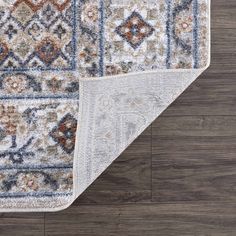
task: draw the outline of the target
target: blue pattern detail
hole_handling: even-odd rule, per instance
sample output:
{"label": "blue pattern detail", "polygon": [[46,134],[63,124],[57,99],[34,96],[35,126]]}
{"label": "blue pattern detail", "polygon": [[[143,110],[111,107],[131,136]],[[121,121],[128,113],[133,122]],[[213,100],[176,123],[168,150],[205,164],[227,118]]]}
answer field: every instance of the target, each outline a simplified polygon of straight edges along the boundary
{"label": "blue pattern detail", "polygon": [[198,0],[194,0],[193,5],[193,14],[194,22],[193,39],[193,54],[194,64],[194,68],[198,68],[199,64],[198,59],[198,42],[199,44],[198,39],[198,10],[199,12],[198,5]]}
{"label": "blue pattern detail", "polygon": [[99,40],[99,75],[102,76],[104,75],[104,4],[103,0],[100,0],[100,10],[99,8],[100,16],[100,23],[99,21],[100,30],[99,35],[100,33]]}
{"label": "blue pattern detail", "polygon": [[190,5],[192,4],[193,0],[184,0],[181,4],[176,6],[173,10],[172,16],[173,18],[173,23],[172,36],[177,46],[181,47],[183,50],[189,54],[192,52],[192,46],[188,44],[183,40],[176,35],[175,30],[175,25],[176,17],[183,11],[189,9]]}
{"label": "blue pattern detail", "polygon": [[[170,0],[166,0],[167,8],[167,15],[166,28],[167,42],[167,46],[166,65],[167,69],[169,69],[171,64],[171,38],[173,38],[176,44],[189,54],[193,53],[193,68],[198,68],[198,26],[198,0],[183,0],[181,4],[176,6],[171,11],[172,5],[172,1]],[[193,17],[194,21],[193,30],[193,45],[189,45],[181,39],[175,34],[175,29],[174,25],[176,16],[182,11],[189,9],[189,8],[192,3],[193,9]],[[173,25],[172,29],[171,30],[171,25]]]}
{"label": "blue pattern detail", "polygon": [[171,47],[170,49],[171,45],[171,2],[173,1],[169,0],[166,0],[167,6],[167,18],[166,27],[167,43],[167,49],[166,66],[168,70],[170,67],[170,63],[171,51]]}
{"label": "blue pattern detail", "polygon": [[18,163],[20,164],[23,163],[24,159],[30,156],[35,156],[35,153],[27,150],[30,146],[34,138],[32,137],[21,147],[17,149],[16,138],[15,136],[12,136],[12,145],[9,150],[4,151],[0,152],[0,158],[4,158],[8,157],[9,159],[13,164]]}
{"label": "blue pattern detail", "polygon": [[6,193],[0,194],[0,198],[19,198],[32,197],[36,198],[51,197],[70,196],[74,195],[73,194],[72,192],[65,192],[67,193],[63,192],[59,193],[60,192],[46,192],[42,191],[40,192],[24,193]]}

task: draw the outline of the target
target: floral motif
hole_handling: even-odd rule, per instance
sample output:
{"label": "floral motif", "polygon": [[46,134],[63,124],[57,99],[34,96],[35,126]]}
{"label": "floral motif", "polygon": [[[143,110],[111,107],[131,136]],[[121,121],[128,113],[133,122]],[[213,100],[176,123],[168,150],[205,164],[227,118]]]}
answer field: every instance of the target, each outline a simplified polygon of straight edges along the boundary
{"label": "floral motif", "polygon": [[16,185],[17,184],[19,186],[19,190],[24,192],[33,191],[37,191],[43,183],[43,176],[40,175],[40,173],[20,173],[18,177]]}
{"label": "floral motif", "polygon": [[59,91],[62,86],[62,80],[60,80],[56,77],[51,78],[53,79],[47,80],[47,85],[51,91],[55,92],[54,93]]}
{"label": "floral motif", "polygon": [[176,29],[176,34],[180,35],[182,33],[188,33],[192,32],[193,22],[193,17],[191,16],[185,16],[181,15],[181,16],[176,17],[176,26],[175,31]]}
{"label": "floral motif", "polygon": [[81,17],[82,21],[87,24],[91,26],[93,26],[93,25],[98,19],[98,6],[94,4],[88,3],[83,6]]}
{"label": "floral motif", "polygon": [[121,66],[117,65],[107,65],[106,68],[106,75],[110,76],[111,75],[116,75],[122,73],[122,71],[124,71]]}
{"label": "floral motif", "polygon": [[13,77],[12,76],[6,77],[4,80],[4,88],[7,92],[12,93],[20,93],[24,91],[27,87],[28,84],[25,77],[20,75],[17,75]]}

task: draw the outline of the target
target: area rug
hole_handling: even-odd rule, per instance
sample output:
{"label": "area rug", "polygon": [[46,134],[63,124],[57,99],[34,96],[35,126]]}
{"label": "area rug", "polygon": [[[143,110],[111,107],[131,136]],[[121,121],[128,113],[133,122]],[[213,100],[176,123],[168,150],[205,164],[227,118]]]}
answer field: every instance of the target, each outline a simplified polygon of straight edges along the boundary
{"label": "area rug", "polygon": [[34,0],[0,0],[0,211],[55,211],[65,209],[100,175],[141,132],[155,119],[209,66],[210,56],[210,2],[206,0]]}

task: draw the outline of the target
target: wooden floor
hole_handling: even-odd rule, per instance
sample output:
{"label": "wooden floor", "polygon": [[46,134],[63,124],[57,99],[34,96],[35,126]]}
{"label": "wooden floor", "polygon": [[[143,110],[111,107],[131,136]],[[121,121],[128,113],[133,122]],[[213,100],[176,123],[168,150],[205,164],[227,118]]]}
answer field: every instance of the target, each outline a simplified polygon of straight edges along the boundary
{"label": "wooden floor", "polygon": [[25,235],[40,236],[44,235],[79,236],[236,236],[236,230],[236,0],[213,0],[212,7],[212,60],[211,67],[166,110],[115,162],[70,208],[62,212],[54,213],[8,213],[0,215],[0,236],[21,236]]}

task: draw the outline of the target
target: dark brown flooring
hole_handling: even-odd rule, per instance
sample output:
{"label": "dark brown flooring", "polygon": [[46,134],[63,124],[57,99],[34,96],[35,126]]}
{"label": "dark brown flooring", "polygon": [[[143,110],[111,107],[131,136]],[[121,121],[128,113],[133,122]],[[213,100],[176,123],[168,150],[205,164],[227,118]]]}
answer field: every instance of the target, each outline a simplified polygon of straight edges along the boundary
{"label": "dark brown flooring", "polygon": [[212,60],[211,67],[199,78],[135,141],[69,209],[56,213],[8,213],[0,214],[0,235],[7,236],[21,236],[26,235],[39,236],[43,235],[90,236],[236,236],[236,230],[236,72],[236,0],[212,0]]}

